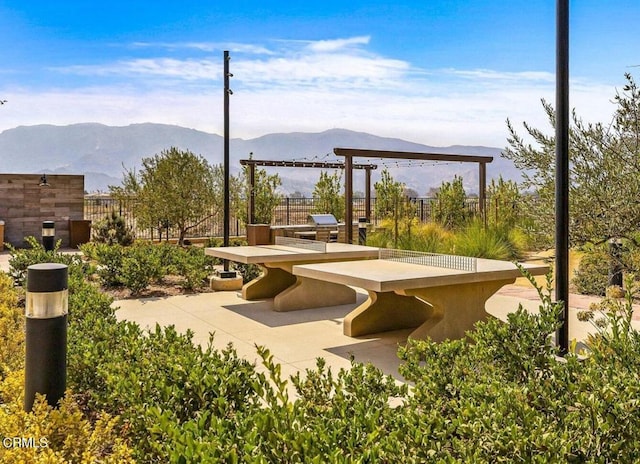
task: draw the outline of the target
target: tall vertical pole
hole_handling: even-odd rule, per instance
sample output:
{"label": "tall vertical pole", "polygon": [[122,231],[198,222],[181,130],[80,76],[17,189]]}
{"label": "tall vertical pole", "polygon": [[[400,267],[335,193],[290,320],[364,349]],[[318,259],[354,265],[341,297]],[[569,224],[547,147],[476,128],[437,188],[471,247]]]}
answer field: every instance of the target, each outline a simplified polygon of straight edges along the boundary
{"label": "tall vertical pole", "polygon": [[555,243],[556,257],[555,261],[556,277],[555,297],[557,302],[562,302],[564,306],[561,323],[557,336],[558,345],[562,353],[566,353],[568,349],[569,332],[568,327],[569,290],[569,187],[569,0],[557,0],[556,24],[556,152],[555,206],[556,224]]}
{"label": "tall vertical pole", "polygon": [[353,240],[353,198],[353,164],[351,155],[345,155],[345,228],[346,243],[352,244]]}
{"label": "tall vertical pole", "polygon": [[[229,78],[231,75],[229,71],[229,65],[230,57],[228,51],[224,51],[224,163],[224,201],[223,246],[229,246],[230,214],[230,184],[229,179],[230,175],[229,144],[229,97],[231,93],[229,86]],[[229,272],[229,261],[224,259],[224,271]]]}

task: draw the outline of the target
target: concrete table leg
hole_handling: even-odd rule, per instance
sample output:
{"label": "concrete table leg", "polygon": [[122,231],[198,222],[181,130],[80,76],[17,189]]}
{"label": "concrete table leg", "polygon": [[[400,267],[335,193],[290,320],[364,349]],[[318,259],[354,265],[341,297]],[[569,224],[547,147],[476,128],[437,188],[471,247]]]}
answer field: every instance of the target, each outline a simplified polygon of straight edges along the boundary
{"label": "concrete table leg", "polygon": [[263,273],[261,276],[245,284],[242,289],[242,298],[248,300],[272,298],[296,282],[296,277],[291,274],[291,272],[284,269],[261,266]]}
{"label": "concrete table leg", "polygon": [[471,283],[427,288],[407,290],[400,292],[407,296],[413,296],[429,302],[433,307],[433,311],[428,319],[421,324],[409,337],[417,339],[422,339],[429,337],[434,341],[438,342],[448,339],[457,339],[464,338],[466,332],[472,330],[476,322],[485,320],[490,316],[485,309],[485,302],[501,288],[505,285],[515,282],[515,278],[506,280]]}
{"label": "concrete table leg", "polygon": [[434,313],[434,307],[417,297],[400,295],[393,292],[378,292],[368,291],[368,299],[345,317],[343,327],[344,334],[353,337],[392,330],[418,327],[430,318],[439,318]]}
{"label": "concrete table leg", "polygon": [[331,283],[315,279],[301,277],[297,277],[296,283],[274,297],[274,310],[282,312],[354,303],[356,300],[356,291],[349,287],[341,284]]}

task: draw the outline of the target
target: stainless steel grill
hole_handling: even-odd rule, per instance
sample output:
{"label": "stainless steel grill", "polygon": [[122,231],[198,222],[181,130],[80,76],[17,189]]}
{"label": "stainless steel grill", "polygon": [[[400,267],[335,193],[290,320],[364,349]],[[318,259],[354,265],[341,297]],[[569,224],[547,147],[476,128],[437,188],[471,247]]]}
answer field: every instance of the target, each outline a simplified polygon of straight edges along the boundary
{"label": "stainless steel grill", "polygon": [[333,214],[309,214],[307,220],[308,224],[315,226],[337,226],[338,222]]}

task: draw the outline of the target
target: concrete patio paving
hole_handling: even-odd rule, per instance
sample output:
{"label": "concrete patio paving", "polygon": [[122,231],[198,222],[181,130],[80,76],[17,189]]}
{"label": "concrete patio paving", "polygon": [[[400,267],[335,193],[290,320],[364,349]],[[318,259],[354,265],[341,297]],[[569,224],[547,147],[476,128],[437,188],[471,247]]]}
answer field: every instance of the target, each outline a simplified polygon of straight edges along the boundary
{"label": "concrete patio paving", "polygon": [[[133,300],[121,300],[114,302],[118,318],[137,322],[142,327],[153,329],[157,323],[163,326],[174,325],[178,331],[185,332],[188,328],[194,332],[193,341],[204,346],[209,342],[209,333],[215,333],[213,343],[216,348],[223,349],[231,342],[239,355],[260,366],[260,361],[255,345],[266,346],[274,356],[274,360],[282,365],[282,372],[285,377],[315,366],[317,357],[323,357],[334,371],[349,367],[351,355],[359,362],[372,362],[384,372],[400,379],[398,368],[400,361],[396,355],[398,344],[404,342],[411,329],[355,338],[348,337],[342,334],[342,319],[354,308],[354,304],[288,312],[272,312],[273,300],[247,301],[240,298],[237,292],[218,292],[189,295]],[[358,292],[358,303],[366,299],[366,294]]]}
{"label": "concrete patio paving", "polygon": [[[400,361],[397,356],[398,347],[405,342],[412,329],[401,330],[353,338],[343,335],[342,323],[345,316],[366,298],[366,293],[357,288],[358,301],[353,304],[288,312],[272,312],[273,300],[244,301],[237,292],[222,292],[133,300],[122,300],[114,302],[118,318],[137,322],[143,327],[153,329],[156,323],[162,326],[174,325],[181,333],[189,329],[194,332],[194,342],[207,346],[210,333],[215,333],[213,345],[221,350],[231,342],[239,355],[257,364],[261,368],[255,345],[262,345],[269,349],[277,362],[282,365],[282,373],[286,376],[315,367],[317,358],[322,357],[334,371],[349,367],[351,357],[360,362],[370,362],[386,373],[402,381],[398,371]],[[508,313],[516,310],[521,303],[526,310],[537,312],[539,304],[535,290],[519,285],[509,285],[487,301],[487,312],[505,321]],[[576,320],[578,311],[584,309],[590,301],[582,299],[577,306],[570,309],[570,339],[583,340],[595,330],[591,324]],[[640,323],[634,320],[636,328],[640,329]]]}

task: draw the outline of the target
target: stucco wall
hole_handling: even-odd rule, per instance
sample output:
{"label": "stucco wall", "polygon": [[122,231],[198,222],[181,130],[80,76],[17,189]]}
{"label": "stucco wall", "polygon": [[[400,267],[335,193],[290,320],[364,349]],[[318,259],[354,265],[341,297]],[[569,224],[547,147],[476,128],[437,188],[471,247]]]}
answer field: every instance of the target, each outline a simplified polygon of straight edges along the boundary
{"label": "stucco wall", "polygon": [[41,174],[0,174],[0,220],[5,221],[5,233],[4,241],[18,247],[24,246],[24,237],[32,235],[40,240],[43,221],[51,220],[55,222],[56,240],[62,239],[62,246],[69,246],[69,220],[82,220],[84,216],[84,175],[46,175],[50,187],[43,187],[39,186]]}

